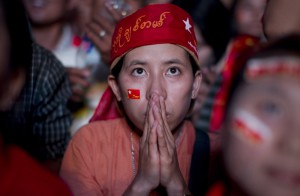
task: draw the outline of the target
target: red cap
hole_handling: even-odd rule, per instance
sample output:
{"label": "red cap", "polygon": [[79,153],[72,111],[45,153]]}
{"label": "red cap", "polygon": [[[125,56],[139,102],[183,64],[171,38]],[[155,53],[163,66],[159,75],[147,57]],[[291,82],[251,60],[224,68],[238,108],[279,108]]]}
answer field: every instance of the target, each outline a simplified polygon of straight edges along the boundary
{"label": "red cap", "polygon": [[191,55],[199,66],[199,61],[197,53],[197,43],[195,35],[193,22],[191,16],[185,11],[179,7],[172,4],[152,4],[142,8],[121,20],[117,25],[114,32],[112,40],[111,59],[110,63],[111,65],[110,69],[112,69],[125,54],[131,50],[137,47],[148,45],[168,43],[178,45],[182,47],[191,54]]}

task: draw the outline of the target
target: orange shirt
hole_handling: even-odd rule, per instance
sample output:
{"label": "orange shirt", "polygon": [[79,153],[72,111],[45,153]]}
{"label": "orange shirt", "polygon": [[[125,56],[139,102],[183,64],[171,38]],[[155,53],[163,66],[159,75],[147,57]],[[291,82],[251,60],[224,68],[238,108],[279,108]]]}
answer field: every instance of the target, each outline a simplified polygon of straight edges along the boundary
{"label": "orange shirt", "polygon": [[[75,195],[122,195],[133,179],[133,171],[131,151],[131,143],[130,134],[131,130],[123,117],[115,120],[103,121],[97,121],[89,124],[81,128],[73,137],[68,146],[64,156],[60,174],[69,186]],[[189,121],[185,121],[181,132],[178,139],[177,153],[180,169],[185,180],[188,182],[190,165],[195,139],[195,131],[192,125]],[[136,168],[138,168],[139,144],[139,136],[133,133],[133,141],[135,153],[135,162]]]}

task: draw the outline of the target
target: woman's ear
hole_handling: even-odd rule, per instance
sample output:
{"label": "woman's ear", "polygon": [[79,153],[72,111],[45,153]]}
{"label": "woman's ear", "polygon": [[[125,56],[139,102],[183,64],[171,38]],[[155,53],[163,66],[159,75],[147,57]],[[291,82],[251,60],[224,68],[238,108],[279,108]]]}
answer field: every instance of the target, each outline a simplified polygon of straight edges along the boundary
{"label": "woman's ear", "polygon": [[195,98],[199,95],[198,94],[202,80],[202,75],[199,69],[195,74],[193,85],[192,95],[192,99],[197,99]]}
{"label": "woman's ear", "polygon": [[117,100],[117,101],[121,101],[122,100],[120,90],[116,79],[115,76],[114,76],[110,74],[108,77],[108,84],[112,90]]}

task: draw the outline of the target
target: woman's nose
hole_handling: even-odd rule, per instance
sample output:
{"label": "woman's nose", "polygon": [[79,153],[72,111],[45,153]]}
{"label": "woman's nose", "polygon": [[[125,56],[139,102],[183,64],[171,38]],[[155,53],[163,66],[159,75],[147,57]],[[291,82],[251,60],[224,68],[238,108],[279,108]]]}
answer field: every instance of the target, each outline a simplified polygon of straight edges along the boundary
{"label": "woman's nose", "polygon": [[165,99],[167,98],[166,85],[162,77],[156,77],[149,80],[147,87],[146,97],[149,101],[154,94],[161,96]]}

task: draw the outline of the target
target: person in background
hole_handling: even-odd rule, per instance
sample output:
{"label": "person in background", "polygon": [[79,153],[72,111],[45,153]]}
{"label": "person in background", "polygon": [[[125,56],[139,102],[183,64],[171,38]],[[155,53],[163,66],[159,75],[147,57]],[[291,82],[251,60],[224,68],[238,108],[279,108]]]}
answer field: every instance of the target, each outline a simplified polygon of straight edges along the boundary
{"label": "person in background", "polygon": [[[0,195],[21,195],[32,196],[45,195],[49,196],[60,195],[71,195],[71,192],[61,179],[49,172],[23,150],[12,142],[10,130],[1,122],[0,137]],[[26,80],[26,72],[30,69],[31,63],[28,53],[30,53],[30,44],[29,46],[24,39],[23,45],[12,35],[11,26],[8,22],[9,14],[7,8],[9,4],[13,4],[16,12],[18,11],[18,7],[12,0],[0,0],[0,79],[1,83],[0,88],[0,116],[6,115],[6,111],[12,106],[21,92]],[[18,63],[13,59],[19,59]],[[27,54],[26,49],[29,50]]]}
{"label": "person in background", "polygon": [[222,155],[224,166],[224,171],[223,176],[219,182],[215,184],[207,195],[209,196],[234,195],[263,196],[267,195],[278,196],[295,196],[300,194],[300,186],[299,182],[300,176],[300,126],[298,116],[300,104],[299,105],[300,91],[299,81],[300,65],[300,37],[291,35],[280,39],[259,48],[254,48],[250,53],[242,55],[236,63],[235,75],[229,83],[227,93],[224,97],[226,104],[225,118],[222,137]]}
{"label": "person in background", "polygon": [[129,15],[145,5],[145,0],[138,1],[140,0],[94,0],[93,7],[91,11],[91,19],[85,28],[85,32],[87,36],[95,45],[102,55],[102,59],[103,63],[109,67],[109,65],[112,35],[116,26],[117,22],[121,20],[125,16]]}
{"label": "person in background", "polygon": [[263,38],[264,34],[263,35],[262,18],[265,9],[267,0],[236,0],[233,5],[233,9],[234,27],[233,27],[235,32],[233,33],[236,35],[241,34],[245,34],[261,38]]}
{"label": "person in background", "polygon": [[[215,97],[219,90],[223,80],[220,74],[228,69],[227,61],[231,61],[230,53],[236,42],[236,39],[244,39],[247,35],[253,38],[262,40],[263,34],[262,22],[261,21],[266,3],[266,0],[257,0],[253,1],[247,0],[237,0],[233,2],[231,10],[232,14],[231,23],[226,24],[231,26],[231,34],[227,42],[226,49],[227,50],[223,50],[221,59],[219,53],[215,52],[215,57],[218,59],[215,65],[210,66],[210,69],[204,70],[204,81],[206,81],[209,90],[204,89],[205,92],[201,95],[202,91],[200,91],[200,96],[202,103],[206,109],[200,110],[200,114],[198,114],[198,120],[195,120],[196,126],[200,129],[210,132],[212,130],[211,119],[212,115],[210,111],[214,106],[214,104],[219,104],[214,101]],[[203,29],[208,28],[207,32],[210,29],[209,26],[204,26]],[[247,46],[248,43],[250,46],[252,41],[248,41]],[[228,34],[228,29],[224,28]],[[208,95],[207,99],[206,100],[205,95]],[[214,13],[210,12],[210,16]],[[207,39],[212,41],[212,38]],[[201,21],[201,17],[198,19]],[[204,87],[205,85],[201,86]]]}
{"label": "person in background", "polygon": [[[86,91],[91,84],[93,72],[96,71],[101,72],[101,68],[97,68],[100,66],[101,58],[99,53],[94,46],[88,39],[87,37],[83,36],[84,32],[84,26],[74,26],[77,25],[84,25],[89,21],[89,16],[83,15],[90,10],[84,10],[91,6],[91,2],[87,1],[84,5],[80,4],[79,1],[73,0],[55,0],[43,1],[23,0],[30,22],[32,28],[33,36],[36,42],[45,48],[53,52],[55,56],[59,59],[66,68],[72,87],[72,95],[69,106],[72,111],[75,111],[83,105],[84,98]],[[82,13],[82,18],[78,15]],[[80,21],[74,21],[80,18]],[[80,9],[77,7],[81,6]]]}
{"label": "person in background", "polygon": [[[196,97],[201,81],[201,74],[198,66],[197,49],[192,19],[183,9],[171,4],[163,4],[159,5],[148,5],[121,20],[114,31],[111,58],[111,74],[107,80],[124,117],[107,120],[97,120],[81,128],[73,137],[69,144],[64,157],[60,175],[69,184],[75,195],[146,195],[155,193],[173,195],[189,195],[188,182],[191,156],[195,139],[195,131],[191,123],[185,120],[192,105],[192,100]],[[110,101],[102,99],[100,104],[106,105]]]}
{"label": "person in background", "polygon": [[44,49],[32,41],[32,36],[29,27],[29,25],[22,2],[18,0],[9,0],[4,4],[4,8],[6,15],[6,22],[13,47],[13,56],[11,64],[17,66],[24,64],[24,62],[29,62],[30,66],[25,71],[25,82],[21,89],[20,95],[16,97],[15,102],[5,111],[5,115],[1,115],[0,119],[2,126],[7,129],[13,143],[17,144],[52,171],[57,173],[60,167],[61,160],[68,142],[70,138],[70,134],[68,130],[71,123],[71,114],[67,107],[67,101],[71,95],[70,84],[64,69],[59,61],[48,51]]}
{"label": "person in background", "polygon": [[263,27],[266,38],[271,41],[290,34],[292,33],[295,34],[300,34],[300,16],[299,12],[300,2],[296,0],[268,0],[264,14],[263,19]]}
{"label": "person in background", "polygon": [[203,84],[200,89],[196,104],[195,105],[199,107],[194,109],[193,121],[197,131],[203,131],[209,134],[210,142],[210,149],[209,182],[210,184],[218,173],[218,167],[220,146],[221,142],[220,138],[221,128],[222,110],[224,110],[222,96],[224,92],[222,89],[225,88],[226,82],[231,77],[235,59],[240,55],[239,52],[242,48],[246,49],[258,43],[263,36],[262,31],[261,18],[266,1],[264,0],[251,1],[245,0],[237,0],[232,2],[231,8],[222,1],[203,1],[198,8],[198,12],[194,11],[195,21],[198,21],[199,26],[207,43],[212,47],[214,56],[216,60],[214,64],[211,64],[203,68]]}

